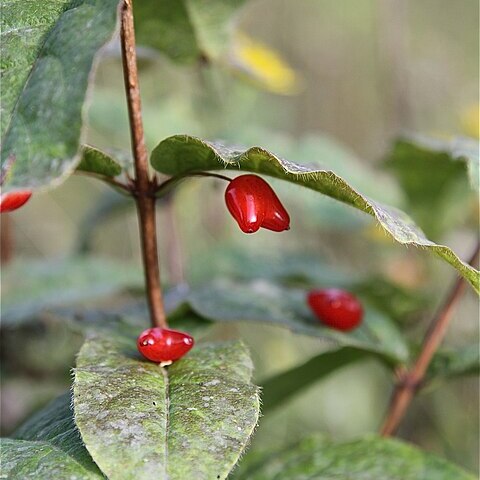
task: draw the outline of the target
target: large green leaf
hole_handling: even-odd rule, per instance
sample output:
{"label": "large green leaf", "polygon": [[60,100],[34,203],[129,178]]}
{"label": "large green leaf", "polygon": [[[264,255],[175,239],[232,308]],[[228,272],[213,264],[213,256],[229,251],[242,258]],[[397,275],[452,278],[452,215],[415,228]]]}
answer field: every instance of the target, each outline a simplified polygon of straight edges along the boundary
{"label": "large green leaf", "polygon": [[[73,419],[73,412],[71,404],[71,394],[67,393],[57,398],[51,402],[43,409],[26,421],[14,434],[14,438],[21,440],[25,440],[37,442],[46,442],[62,451],[86,470],[95,478],[99,477],[103,477],[85,447]],[[36,478],[43,478],[39,476]]]}
{"label": "large green leaf", "polygon": [[314,357],[302,364],[272,377],[262,383],[262,414],[267,413],[301,391],[309,386],[339,369],[350,364],[369,357],[368,352],[353,348],[345,347],[340,349],[322,353]]}
{"label": "large green leaf", "polygon": [[74,393],[75,420],[88,450],[101,469],[111,479],[148,479],[181,480],[189,478],[202,479],[224,479],[239,459],[258,420],[259,408],[258,388],[251,384],[252,364],[245,347],[240,343],[198,345],[185,357],[167,368],[140,359],[136,351],[134,339],[112,335],[91,335],[80,351],[75,372]]}
{"label": "large green leaf", "polygon": [[82,131],[82,112],[97,51],[112,37],[116,27],[119,0],[80,0],[73,2],[65,0],[46,0],[41,2],[32,1],[22,2],[11,1],[2,6],[1,42],[2,46],[1,64],[2,84],[1,117],[2,150],[1,155],[2,168],[7,164],[14,162],[3,188],[38,187],[57,182],[70,173],[79,159],[78,153]]}
{"label": "large green leaf", "polygon": [[274,453],[270,452],[263,458],[240,470],[235,476],[235,480],[331,480],[335,479],[366,480],[474,480],[474,476],[447,461],[428,453],[423,452],[412,445],[397,440],[378,437],[372,435],[359,440],[338,444],[327,442],[324,437],[313,436],[287,448]]}
{"label": "large green leaf", "polygon": [[[471,203],[471,191],[468,185],[468,176],[473,183],[475,176],[478,185],[478,142],[471,141],[472,145],[465,140],[463,144],[459,140],[448,144],[418,137],[411,139],[403,139],[396,142],[385,163],[386,167],[395,174],[405,193],[408,209],[416,220],[429,235],[438,236],[450,228],[454,227],[457,222],[468,217],[468,213],[461,215],[461,211],[466,211]],[[473,152],[477,150],[476,159],[468,155],[468,148]],[[463,150],[459,150],[461,145],[465,145]],[[432,212],[442,212],[433,216]]]}
{"label": "large green leaf", "polygon": [[135,3],[135,14],[137,38],[138,43],[154,47],[164,53],[172,59],[181,62],[191,62],[202,58],[217,59],[223,55],[228,47],[230,34],[230,21],[232,16],[245,0],[143,0]]}
{"label": "large green leaf", "polygon": [[120,264],[107,259],[92,257],[76,257],[57,261],[18,262],[9,266],[2,271],[2,321],[4,325],[26,319],[47,309],[51,309],[67,305],[76,302],[89,301],[115,293],[129,287],[142,285],[142,277],[141,272],[130,265]]}
{"label": "large green leaf", "polygon": [[253,147],[246,150],[231,148],[185,135],[176,135],[163,140],[152,152],[151,162],[155,169],[163,173],[176,176],[186,176],[196,171],[229,169],[236,170],[246,170],[287,180],[322,193],[374,216],[386,231],[392,235],[394,239],[403,244],[425,248],[435,253],[453,266],[467,279],[477,292],[480,291],[479,272],[461,260],[449,247],[436,244],[426,238],[424,234],[405,213],[374,201],[362,195],[332,171],[322,169],[318,163],[308,166],[295,164],[282,159],[259,147]]}
{"label": "large green leaf", "polygon": [[[231,322],[246,321],[270,324],[289,329],[294,332],[328,340],[341,346],[348,346],[377,353],[388,362],[402,362],[408,358],[408,348],[401,334],[393,322],[366,304],[363,324],[352,332],[344,333],[321,325],[307,306],[306,297],[307,290],[283,287],[263,280],[248,283],[220,281],[193,289],[187,297],[187,307],[205,319],[221,322]],[[173,319],[176,314],[181,316],[185,314],[185,305],[172,314]]]}
{"label": "large green leaf", "polygon": [[64,480],[71,479],[92,480],[105,479],[101,473],[95,473],[87,469],[68,454],[48,442],[40,441],[34,441],[16,440],[8,438],[2,438],[0,442],[1,459],[2,471],[1,469],[2,478],[7,478],[11,480],[42,479],[51,479]]}

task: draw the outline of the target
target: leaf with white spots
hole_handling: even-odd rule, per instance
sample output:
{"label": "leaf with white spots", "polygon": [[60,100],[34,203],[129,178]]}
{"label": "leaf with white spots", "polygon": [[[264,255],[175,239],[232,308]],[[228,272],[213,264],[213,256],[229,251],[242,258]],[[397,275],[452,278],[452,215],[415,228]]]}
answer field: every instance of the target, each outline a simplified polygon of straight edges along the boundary
{"label": "leaf with white spots", "polygon": [[235,465],[246,446],[258,420],[259,408],[258,388],[251,384],[252,363],[244,345],[240,342],[202,345],[198,345],[186,356],[169,367],[163,368],[140,358],[133,338],[111,335],[97,334],[87,339],[78,356],[74,387],[74,402],[75,420],[88,450],[103,472],[111,479],[136,479],[181,480],[191,478],[198,480],[225,479]]}

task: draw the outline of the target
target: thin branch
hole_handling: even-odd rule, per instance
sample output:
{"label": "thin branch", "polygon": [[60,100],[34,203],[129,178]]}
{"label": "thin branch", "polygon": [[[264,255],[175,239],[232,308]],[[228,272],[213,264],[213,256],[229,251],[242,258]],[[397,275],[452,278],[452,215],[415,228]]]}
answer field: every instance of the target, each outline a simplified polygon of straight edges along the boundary
{"label": "thin branch", "polygon": [[135,192],[131,185],[123,183],[119,181],[114,179],[114,178],[92,172],[77,170],[75,174],[97,179],[102,181],[110,185],[116,190],[120,190],[122,194],[135,195]]}
{"label": "thin branch", "polygon": [[0,261],[2,265],[7,264],[13,257],[14,248],[13,233],[13,228],[12,221],[8,213],[3,213],[0,217]]}
{"label": "thin branch", "polygon": [[178,183],[181,181],[190,177],[200,176],[203,177],[211,177],[221,179],[230,182],[232,179],[229,177],[224,175],[208,172],[189,172],[189,173],[177,176],[172,177],[159,184],[155,192],[158,197],[166,193]]}
{"label": "thin branch", "polygon": [[136,201],[138,210],[142,252],[148,302],[152,325],[164,328],[168,326],[164,309],[160,279],[157,248],[155,204],[154,192],[155,186],[149,177],[148,162],[148,155],[145,143],[141,111],[141,103],[137,67],[132,0],[124,0],[121,12],[121,40],[124,77],[128,108],[132,146],[135,168]]}
{"label": "thin branch", "polygon": [[[408,371],[399,373],[399,381],[395,388],[387,413],[386,418],[381,429],[381,435],[388,436],[395,434],[415,394],[421,385],[423,381],[429,365],[434,355],[441,343],[445,335],[454,310],[466,287],[466,283],[464,277],[459,277],[453,286],[445,302],[432,321],[425,336],[420,353],[413,367]],[[470,265],[475,264],[478,260],[480,244],[478,244],[469,262]]]}

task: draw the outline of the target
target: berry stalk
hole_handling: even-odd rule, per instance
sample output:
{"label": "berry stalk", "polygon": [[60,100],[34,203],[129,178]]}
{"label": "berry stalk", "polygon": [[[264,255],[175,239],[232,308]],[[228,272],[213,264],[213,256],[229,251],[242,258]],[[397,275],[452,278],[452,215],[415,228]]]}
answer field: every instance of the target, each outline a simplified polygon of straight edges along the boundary
{"label": "berry stalk", "polygon": [[[408,371],[399,372],[399,381],[395,388],[388,410],[387,414],[381,429],[381,436],[390,436],[395,434],[415,394],[421,385],[423,381],[429,365],[434,355],[441,343],[445,335],[455,307],[460,299],[466,287],[466,283],[464,277],[459,276],[452,288],[445,302],[432,321],[424,339],[420,353],[413,367]],[[469,262],[470,265],[475,264],[478,260],[480,244],[477,244],[476,248]]]}
{"label": "berry stalk", "polygon": [[128,107],[132,149],[135,171],[135,196],[139,220],[142,254],[146,285],[146,292],[152,326],[167,328],[167,324],[160,281],[160,273],[158,259],[156,230],[155,197],[156,182],[150,179],[148,165],[148,155],[145,143],[141,111],[141,102],[138,77],[135,41],[132,0],[124,0],[121,9],[121,36],[122,58],[125,86]]}

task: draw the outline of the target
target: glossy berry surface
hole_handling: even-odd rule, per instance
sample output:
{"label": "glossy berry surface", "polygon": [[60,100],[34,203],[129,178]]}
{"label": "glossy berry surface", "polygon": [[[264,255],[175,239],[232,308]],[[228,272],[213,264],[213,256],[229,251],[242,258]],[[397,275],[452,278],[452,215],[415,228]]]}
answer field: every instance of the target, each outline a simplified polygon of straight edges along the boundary
{"label": "glossy berry surface", "polygon": [[32,191],[17,191],[8,193],[0,195],[0,213],[10,212],[15,210],[19,208],[25,204],[30,198],[32,194]]}
{"label": "glossy berry surface", "polygon": [[237,222],[241,230],[245,233],[253,233],[259,230],[261,227],[278,232],[290,229],[290,217],[273,190],[268,183],[258,176],[248,174],[237,177],[230,182],[225,193],[225,199],[228,210]]}
{"label": "glossy berry surface", "polygon": [[194,346],[194,339],[186,333],[174,330],[156,327],[147,329],[141,333],[137,340],[137,348],[142,355],[149,360],[156,363],[172,362],[181,358]]}
{"label": "glossy berry surface", "polygon": [[344,290],[331,288],[332,289],[313,290],[308,293],[307,298],[307,303],[320,321],[325,324],[335,329],[345,331],[351,330],[357,327],[361,324],[363,317],[363,309],[359,300],[352,294]]}

